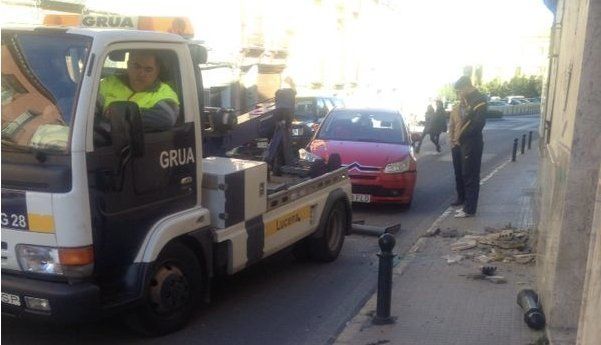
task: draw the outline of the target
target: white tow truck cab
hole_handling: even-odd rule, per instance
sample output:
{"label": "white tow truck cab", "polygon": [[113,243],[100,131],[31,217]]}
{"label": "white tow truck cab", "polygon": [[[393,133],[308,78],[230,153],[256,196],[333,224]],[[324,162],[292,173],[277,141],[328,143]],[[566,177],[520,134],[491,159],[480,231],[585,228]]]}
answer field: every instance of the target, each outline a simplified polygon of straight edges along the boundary
{"label": "white tow truck cab", "polygon": [[[184,326],[198,302],[208,301],[211,278],[219,274],[232,274],[294,243],[316,260],[332,261],[338,256],[350,224],[350,182],[344,168],[330,170],[317,177],[271,176],[265,162],[218,157],[203,157],[201,115],[203,111],[200,65],[206,61],[206,50],[175,34],[154,31],[42,26],[33,28],[2,29],[2,312],[12,316],[60,322],[74,322],[125,311],[131,324],[144,333],[156,335],[171,332]],[[144,109],[132,102],[117,102],[104,110],[99,99],[100,80],[112,75],[126,79],[129,56],[139,50],[153,53],[160,65],[160,80],[171,87],[180,101],[174,126],[158,130],[146,130]],[[87,23],[116,24],[116,19],[97,18],[78,21]],[[188,29],[187,24],[180,21],[164,28]],[[121,18],[118,23],[138,23],[144,20]]]}

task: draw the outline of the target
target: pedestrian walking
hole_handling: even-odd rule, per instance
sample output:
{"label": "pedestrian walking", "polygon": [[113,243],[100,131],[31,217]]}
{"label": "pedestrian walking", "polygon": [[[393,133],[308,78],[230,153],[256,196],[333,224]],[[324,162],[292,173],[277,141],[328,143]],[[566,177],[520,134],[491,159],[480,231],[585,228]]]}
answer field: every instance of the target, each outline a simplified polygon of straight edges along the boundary
{"label": "pedestrian walking", "polygon": [[430,140],[434,143],[438,151],[439,147],[438,141],[439,133],[436,135],[434,126],[435,124],[435,111],[433,105],[428,105],[427,110],[425,114],[425,122],[423,131],[419,140],[416,147],[415,152],[418,153],[420,152],[421,146],[426,135],[430,135]]}
{"label": "pedestrian walking", "polygon": [[433,116],[430,134],[431,141],[435,144],[437,152],[441,152],[440,139],[440,134],[447,131],[447,125],[446,112],[443,105],[442,101],[438,100],[436,102],[436,109]]}
{"label": "pedestrian walking", "polygon": [[448,131],[450,144],[455,178],[456,198],[451,204],[451,206],[459,206],[463,205],[465,198],[465,190],[463,180],[461,154],[459,139],[459,134],[461,130],[462,122],[466,111],[464,102],[460,100],[460,101],[454,104],[450,114]]}
{"label": "pedestrian walking", "polygon": [[474,216],[476,212],[479,193],[481,160],[483,148],[483,140],[482,131],[486,121],[485,116],[487,108],[487,101],[486,96],[481,93],[473,86],[469,77],[463,76],[453,85],[460,98],[465,104],[466,108],[465,116],[461,122],[461,127],[458,134],[458,138],[461,156],[461,166],[465,195],[465,199],[463,204],[463,208],[456,213],[454,217],[461,218]]}

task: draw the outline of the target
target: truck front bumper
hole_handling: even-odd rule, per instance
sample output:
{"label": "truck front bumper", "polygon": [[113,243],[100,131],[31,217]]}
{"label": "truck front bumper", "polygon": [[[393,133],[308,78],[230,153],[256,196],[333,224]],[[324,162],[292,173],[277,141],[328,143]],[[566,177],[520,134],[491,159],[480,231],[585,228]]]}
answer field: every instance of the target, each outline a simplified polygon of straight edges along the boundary
{"label": "truck front bumper", "polygon": [[[3,273],[1,282],[2,300],[2,314],[22,318],[61,323],[74,323],[92,320],[97,318],[101,315],[100,291],[97,285],[89,283],[80,283],[71,285],[65,282],[56,282],[42,281]],[[50,307],[48,311],[44,311],[28,308],[25,300],[25,296],[47,300]]]}

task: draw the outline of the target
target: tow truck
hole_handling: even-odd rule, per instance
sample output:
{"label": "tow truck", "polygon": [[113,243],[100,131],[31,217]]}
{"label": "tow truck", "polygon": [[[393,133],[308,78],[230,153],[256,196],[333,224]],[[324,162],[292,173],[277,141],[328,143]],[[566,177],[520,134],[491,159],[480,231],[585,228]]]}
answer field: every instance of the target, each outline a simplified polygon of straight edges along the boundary
{"label": "tow truck", "polygon": [[[291,160],[296,165],[272,174],[273,162],[203,155],[203,134],[208,133],[202,95],[202,76],[198,67],[206,61],[206,49],[180,34],[190,34],[190,23],[180,18],[114,17],[54,17],[39,27],[2,28],[2,206],[1,220],[2,262],[2,313],[20,318],[65,323],[92,320],[109,315],[124,315],[129,325],[147,335],[163,335],[183,328],[198,305],[210,301],[211,280],[220,275],[231,275],[289,246],[317,261],[330,262],[338,257],[351,224],[351,184],[346,170],[333,153],[328,162]],[[141,111],[134,102],[116,102],[109,106],[110,126],[99,126],[97,119],[106,109],[99,111],[98,95],[101,78],[126,72],[128,55],[137,50],[153,51],[161,62],[161,80],[172,87],[180,100],[179,118],[171,129],[149,132],[143,129]],[[277,123],[283,127],[294,110],[294,98],[283,89],[274,102]],[[281,151],[286,141],[274,139]]]}

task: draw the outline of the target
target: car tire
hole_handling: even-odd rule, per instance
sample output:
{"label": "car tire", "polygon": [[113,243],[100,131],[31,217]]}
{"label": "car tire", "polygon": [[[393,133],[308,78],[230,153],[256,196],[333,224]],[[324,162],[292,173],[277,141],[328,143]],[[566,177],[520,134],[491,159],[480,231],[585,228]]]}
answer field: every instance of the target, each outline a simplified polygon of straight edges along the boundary
{"label": "car tire", "polygon": [[165,247],[154,263],[148,280],[144,288],[144,297],[142,305],[128,315],[126,322],[134,331],[147,336],[159,336],[174,332],[184,327],[191,317],[195,308],[200,300],[204,279],[199,261],[190,248],[179,242],[173,242]]}
{"label": "car tire", "polygon": [[347,209],[341,201],[337,201],[331,208],[323,225],[324,227],[322,237],[311,239],[308,243],[309,254],[312,260],[323,262],[333,262],[339,255],[343,245],[346,232],[349,225],[347,222]]}

